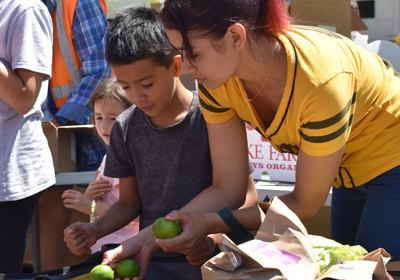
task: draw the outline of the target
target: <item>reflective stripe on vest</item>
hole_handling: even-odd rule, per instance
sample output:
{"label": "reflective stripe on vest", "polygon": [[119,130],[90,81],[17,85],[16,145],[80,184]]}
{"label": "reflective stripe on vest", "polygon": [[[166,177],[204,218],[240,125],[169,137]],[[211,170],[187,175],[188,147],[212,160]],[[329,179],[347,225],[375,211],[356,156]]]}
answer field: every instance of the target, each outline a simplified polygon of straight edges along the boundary
{"label": "reflective stripe on vest", "polygon": [[76,66],[70,47],[67,35],[65,31],[63,13],[63,0],[55,0],[56,4],[56,19],[57,35],[63,60],[66,67],[71,78],[72,82],[61,86],[53,87],[51,90],[54,98],[57,99],[68,97],[70,92],[79,84],[80,80],[80,74]]}

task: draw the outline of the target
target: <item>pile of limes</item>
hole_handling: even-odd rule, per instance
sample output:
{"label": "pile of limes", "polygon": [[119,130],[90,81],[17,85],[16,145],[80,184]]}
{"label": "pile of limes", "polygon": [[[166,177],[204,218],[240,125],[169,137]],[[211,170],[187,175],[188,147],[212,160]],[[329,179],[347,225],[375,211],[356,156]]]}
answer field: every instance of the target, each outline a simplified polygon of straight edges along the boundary
{"label": "pile of limes", "polygon": [[116,269],[116,271],[118,275],[121,280],[128,278],[131,279],[139,275],[140,271],[140,267],[136,261],[130,258],[126,258],[118,262]]}
{"label": "pile of limes", "polygon": [[113,280],[114,278],[114,272],[112,268],[108,265],[102,264],[95,266],[90,272],[89,276],[90,280]]}
{"label": "pile of limes", "polygon": [[[178,235],[183,231],[179,222],[180,221],[174,221],[168,220],[163,217],[161,217],[154,222],[152,228],[154,234],[157,238],[162,239],[166,239],[174,237]],[[140,267],[136,261],[130,258],[126,258],[118,262],[116,269],[117,274],[120,279],[123,280],[127,278],[131,279],[139,275],[140,271]],[[90,280],[114,280],[114,271],[109,265],[101,264],[94,267],[91,271],[89,275]]]}
{"label": "pile of limes", "polygon": [[[123,280],[127,278],[131,279],[139,275],[140,271],[140,267],[136,261],[130,258],[126,258],[118,262],[116,269],[117,274],[120,279]],[[114,271],[109,265],[101,264],[94,267],[91,271],[89,275],[90,280],[114,280]]]}

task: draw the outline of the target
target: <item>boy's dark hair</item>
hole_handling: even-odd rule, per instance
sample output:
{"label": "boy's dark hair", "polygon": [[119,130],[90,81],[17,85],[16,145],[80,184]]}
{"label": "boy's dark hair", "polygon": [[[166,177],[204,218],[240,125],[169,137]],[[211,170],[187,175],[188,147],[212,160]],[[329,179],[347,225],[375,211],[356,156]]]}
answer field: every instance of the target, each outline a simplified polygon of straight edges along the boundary
{"label": "boy's dark hair", "polygon": [[174,48],[169,41],[164,29],[163,24],[159,21],[157,12],[153,9],[145,7],[128,8],[120,12],[111,22],[106,35],[106,49],[105,56],[109,64],[122,65],[128,65],[143,59],[152,58],[155,63],[168,68],[172,65],[174,56],[178,55],[179,51]]}

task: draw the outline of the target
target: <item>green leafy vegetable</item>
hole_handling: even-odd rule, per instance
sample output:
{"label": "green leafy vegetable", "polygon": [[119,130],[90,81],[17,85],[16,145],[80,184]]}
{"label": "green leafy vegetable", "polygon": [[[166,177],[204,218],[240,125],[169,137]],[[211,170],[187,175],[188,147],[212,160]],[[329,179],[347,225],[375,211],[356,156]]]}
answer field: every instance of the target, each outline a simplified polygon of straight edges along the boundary
{"label": "green leafy vegetable", "polygon": [[321,275],[323,274],[332,266],[348,260],[357,260],[363,256],[368,253],[364,248],[359,245],[351,246],[347,245],[343,245],[333,240],[322,237],[321,236],[309,235],[312,244],[317,258],[317,262],[319,266]]}

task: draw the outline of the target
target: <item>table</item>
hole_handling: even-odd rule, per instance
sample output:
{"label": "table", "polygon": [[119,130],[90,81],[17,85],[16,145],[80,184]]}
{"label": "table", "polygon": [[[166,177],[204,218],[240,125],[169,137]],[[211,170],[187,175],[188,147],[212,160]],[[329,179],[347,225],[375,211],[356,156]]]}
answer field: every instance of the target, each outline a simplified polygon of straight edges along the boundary
{"label": "table", "polygon": [[[263,201],[267,194],[270,199],[274,197],[275,196],[279,196],[287,194],[293,191],[294,187],[294,183],[281,182],[271,181],[263,181],[255,180],[255,185],[257,190],[259,201]],[[324,205],[327,206],[331,206],[332,190],[333,189],[331,189],[327,198]]]}

